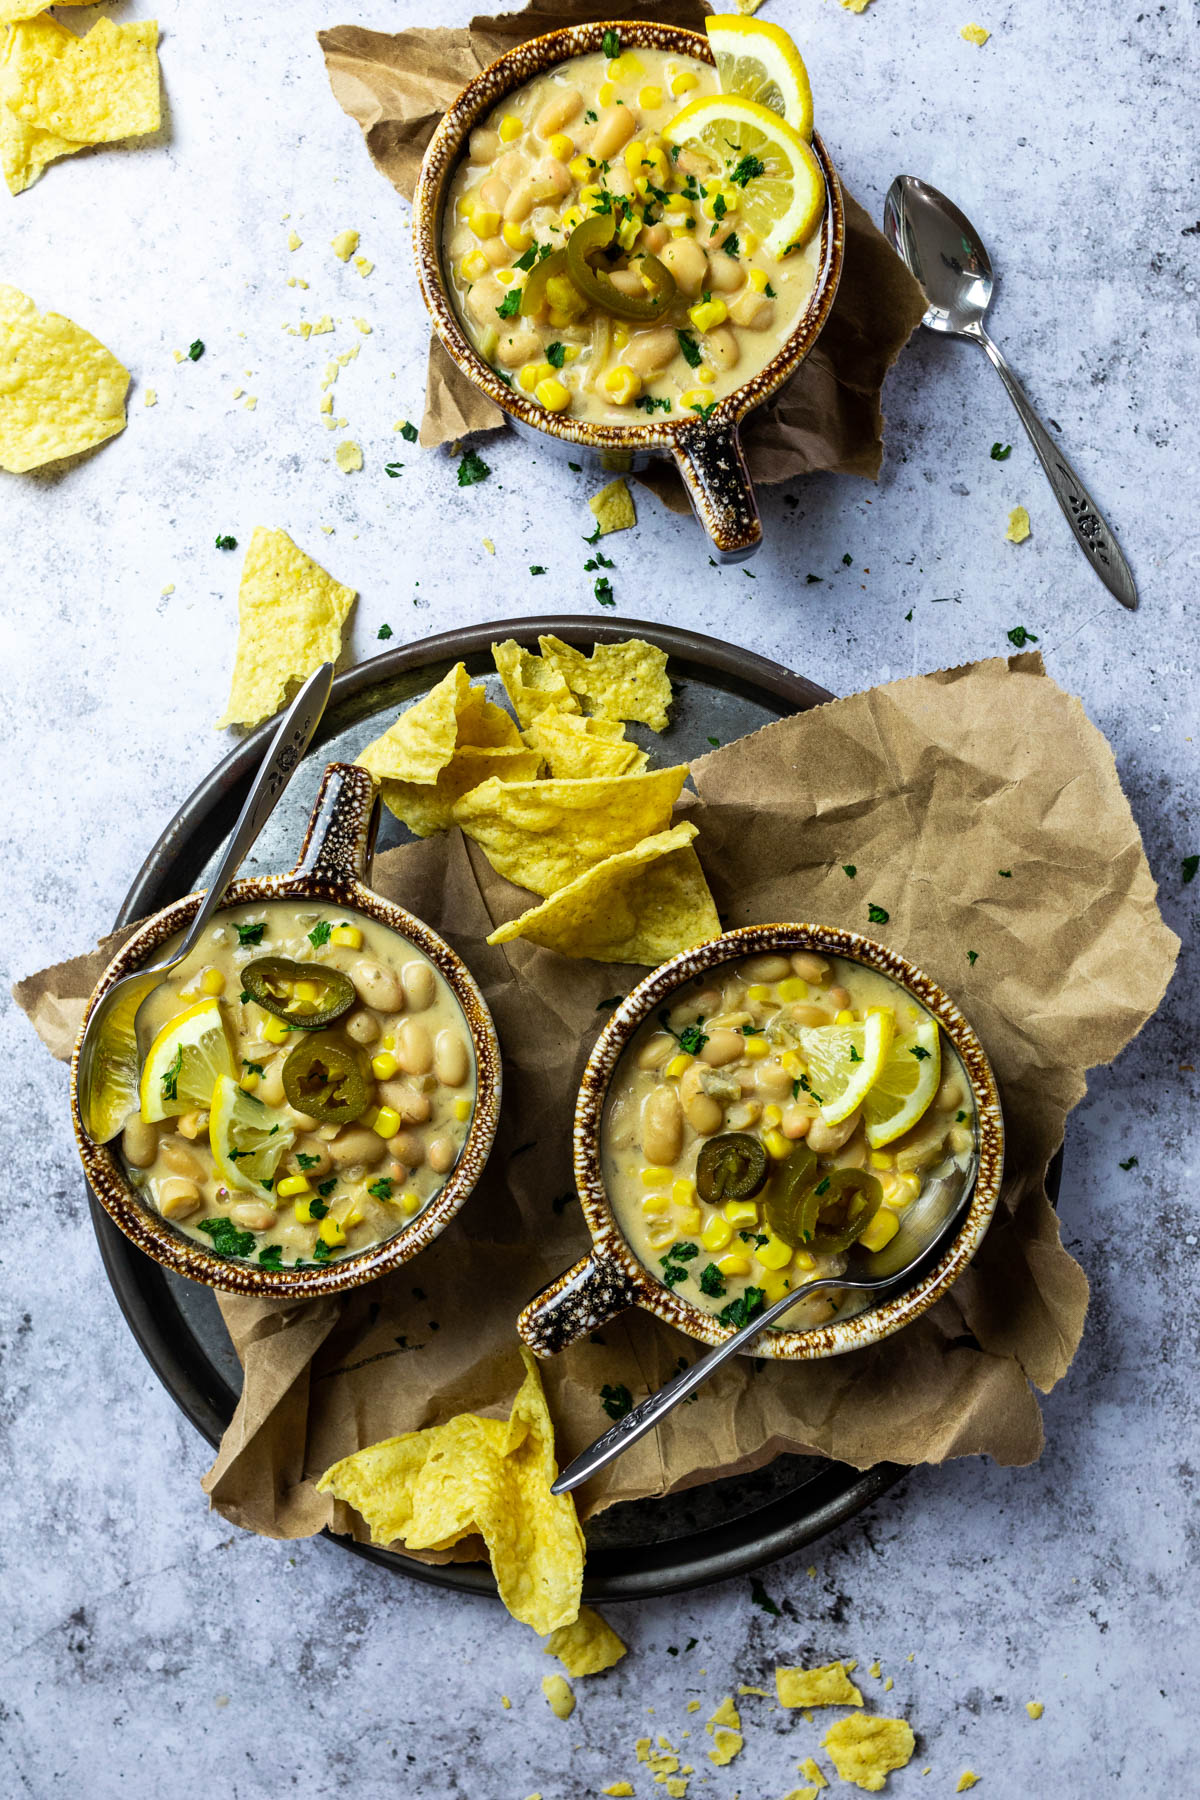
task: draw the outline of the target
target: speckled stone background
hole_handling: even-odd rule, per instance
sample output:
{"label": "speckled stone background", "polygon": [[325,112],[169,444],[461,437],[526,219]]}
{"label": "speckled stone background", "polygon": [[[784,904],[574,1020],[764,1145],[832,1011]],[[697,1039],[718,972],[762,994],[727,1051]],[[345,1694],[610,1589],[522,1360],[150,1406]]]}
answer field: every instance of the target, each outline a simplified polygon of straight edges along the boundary
{"label": "speckled stone background", "polygon": [[[1064,1232],[1094,1283],[1086,1340],[1070,1376],[1046,1402],[1046,1454],[1028,1471],[966,1461],[912,1475],[871,1513],[763,1578],[779,1616],[753,1605],[749,1581],[613,1612],[632,1653],[609,1677],[579,1683],[576,1716],[561,1725],[543,1703],[541,1645],[496,1608],[393,1579],[328,1544],[259,1542],[207,1514],[198,1482],[209,1455],[144,1364],[102,1277],[68,1125],[64,1077],[4,999],[0,1322],[1,1793],[134,1800],[190,1794],[581,1800],[622,1777],[660,1793],[632,1755],[636,1735],[692,1728],[693,1798],[777,1800],[821,1729],[749,1698],[746,1751],[728,1771],[712,1770],[697,1723],[738,1682],[768,1686],[774,1662],[879,1657],[895,1691],[869,1697],[911,1718],[920,1748],[888,1792],[945,1796],[969,1766],[986,1796],[1181,1796],[1195,1791],[1197,1226],[1194,927],[1200,884],[1182,885],[1181,857],[1200,850],[1196,810],[1197,348],[1200,205],[1194,142],[1200,36],[1192,0],[1134,7],[1110,0],[878,0],[858,18],[830,0],[782,0],[769,12],[795,32],[809,60],[822,130],[850,186],[877,213],[892,175],[910,169],[949,189],[980,224],[1001,273],[993,326],[1121,534],[1143,594],[1132,617],[1107,598],[1075,548],[993,372],[970,347],[918,340],[888,384],[889,455],[880,486],[824,477],[764,497],[768,544],[747,575],[711,568],[696,528],[643,498],[638,532],[611,542],[618,608],[751,644],[839,691],[1007,649],[1006,630],[1021,623],[1110,739],[1185,956],[1162,1011],[1069,1123]],[[426,340],[401,205],[330,98],[313,32],[348,18],[379,28],[467,18],[466,5],[162,3],[166,127],[159,142],[115,147],[57,164],[29,194],[0,198],[0,277],[95,330],[134,371],[125,435],[66,470],[0,479],[4,961],[10,978],[77,951],[105,928],[158,829],[225,747],[212,728],[227,693],[240,562],[213,538],[278,524],[360,591],[351,653],[370,656],[385,621],[400,642],[466,621],[594,604],[580,544],[590,483],[504,439],[486,445],[491,480],[460,491],[450,459],[401,443],[393,424],[420,411]],[[324,362],[360,342],[333,392],[346,431],[328,434],[317,409]],[[352,225],[376,268],[367,280],[332,257],[330,237]],[[1019,550],[1003,542],[1006,514],[1027,504],[1034,536]],[[345,477],[333,460],[342,435],[363,444],[365,471]],[[280,327],[327,312],[337,333],[307,342]],[[973,17],[994,31],[982,51],[957,36]],[[207,355],[176,366],[171,353],[200,337]],[[134,0],[103,9],[122,21],[154,10]]]}

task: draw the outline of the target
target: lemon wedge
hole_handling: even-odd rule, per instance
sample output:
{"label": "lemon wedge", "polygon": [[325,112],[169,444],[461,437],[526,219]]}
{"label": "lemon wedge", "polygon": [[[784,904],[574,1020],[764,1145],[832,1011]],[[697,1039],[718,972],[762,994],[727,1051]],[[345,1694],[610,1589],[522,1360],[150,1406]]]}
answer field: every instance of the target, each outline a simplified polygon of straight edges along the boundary
{"label": "lemon wedge", "polygon": [[740,190],[739,216],[756,232],[769,254],[780,257],[809,240],[822,215],[827,199],[823,175],[811,147],[794,127],[769,107],[734,94],[704,95],[688,104],[663,127],[663,137],[672,145],[703,158],[712,178],[730,182]]}
{"label": "lemon wedge", "polygon": [[714,54],[722,93],[737,95],[765,106],[780,115],[806,140],[811,138],[813,123],[813,101],[807,69],[791,37],[779,26],[759,19],[721,13],[708,15],[704,25]]}
{"label": "lemon wedge", "polygon": [[240,1088],[231,1075],[219,1077],[212,1092],[209,1134],[214,1163],[225,1181],[232,1186],[257,1193],[272,1189],[278,1165],[294,1143],[295,1128],[288,1112],[268,1106]]}
{"label": "lemon wedge", "polygon": [[808,1064],[809,1091],[819,1105],[821,1118],[829,1126],[843,1121],[862,1104],[885,1066],[894,1033],[894,1016],[890,1008],[872,1008],[863,1021],[804,1028],[800,1033],[800,1049]]}
{"label": "lemon wedge", "polygon": [[153,1040],[141,1073],[140,1104],[142,1118],[151,1123],[209,1106],[215,1082],[222,1077],[233,1077],[234,1065],[220,1005],[215,998],[205,998],[168,1023]]}
{"label": "lemon wedge", "polygon": [[918,1123],[932,1102],[941,1080],[940,1035],[937,1022],[926,1014],[911,1030],[895,1036],[880,1075],[863,1103],[867,1139],[872,1148],[881,1148],[907,1132]]}

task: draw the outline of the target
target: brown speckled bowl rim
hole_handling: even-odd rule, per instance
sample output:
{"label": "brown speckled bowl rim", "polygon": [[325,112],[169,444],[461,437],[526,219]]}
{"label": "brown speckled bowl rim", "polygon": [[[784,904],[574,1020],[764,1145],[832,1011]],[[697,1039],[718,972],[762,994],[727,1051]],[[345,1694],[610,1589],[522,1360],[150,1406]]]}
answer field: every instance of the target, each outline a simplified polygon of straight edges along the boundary
{"label": "brown speckled bowl rim", "polygon": [[583,1210],[597,1257],[619,1269],[634,1290],[634,1302],[699,1341],[716,1345],[731,1334],[716,1318],[655,1278],[633,1252],[620,1229],[602,1178],[599,1152],[601,1123],[610,1084],[622,1054],[645,1019],[695,976],[733,959],[776,951],[808,951],[855,961],[892,979],[936,1018],[961,1059],[973,1093],[978,1127],[978,1169],[972,1201],[957,1233],[941,1259],[909,1290],[850,1319],[803,1333],[769,1331],[753,1343],[749,1354],[788,1360],[816,1360],[875,1344],[915,1320],[946,1293],[974,1256],[996,1210],[1003,1172],[1004,1128],[998,1090],[990,1064],[972,1026],[939,984],[894,949],[846,929],[801,923],[774,923],[740,927],[673,958],[643,980],[612,1015],[596,1043],[583,1075],[573,1127],[574,1172]]}
{"label": "brown speckled bowl rim", "polygon": [[[461,325],[443,275],[439,240],[444,196],[471,130],[496,102],[547,69],[581,54],[601,49],[605,31],[618,29],[624,45],[663,49],[715,64],[706,36],[684,28],[651,22],[612,20],[563,28],[528,40],[507,51],[466,85],[442,118],[426,150],[414,195],[413,232],[419,284],[439,340],[459,369],[506,415],[548,435],[601,450],[673,450],[680,435],[694,433],[700,423],[696,414],[669,419],[659,413],[642,425],[619,425],[552,414],[502,381],[474,348]],[[838,289],[845,248],[845,212],[838,177],[820,136],[814,132],[811,144],[825,176],[826,206],[820,227],[821,249],[814,288],[805,311],[772,359],[758,373],[719,401],[704,424],[732,426],[772,396],[808,356],[827,320]]]}
{"label": "brown speckled bowl rim", "polygon": [[[77,1146],[91,1190],[122,1233],[155,1261],[176,1273],[221,1291],[270,1298],[302,1300],[347,1291],[405,1264],[433,1242],[466,1201],[483,1173],[499,1123],[502,1087],[500,1047],[487,1003],[465,963],[435,931],[400,905],[384,898],[355,876],[292,872],[286,875],[238,880],[213,918],[234,907],[275,901],[310,900],[334,909],[361,914],[396,933],[422,951],[444,977],[460,1007],[472,1041],[476,1064],[476,1094],[470,1127],[458,1160],[445,1185],[421,1213],[390,1237],[355,1254],[319,1267],[270,1269],[249,1261],[217,1256],[178,1231],[139,1197],[125,1175],[114,1144],[99,1146],[85,1133],[77,1086],[80,1034],[70,1064],[70,1105]],[[83,1022],[113,982],[142,966],[157,948],[186,927],[197,911],[202,894],[186,895],[150,917],[109,963],[89,1000]],[[305,841],[306,851],[329,781],[328,771],[314,807]],[[351,773],[371,781],[363,769]]]}

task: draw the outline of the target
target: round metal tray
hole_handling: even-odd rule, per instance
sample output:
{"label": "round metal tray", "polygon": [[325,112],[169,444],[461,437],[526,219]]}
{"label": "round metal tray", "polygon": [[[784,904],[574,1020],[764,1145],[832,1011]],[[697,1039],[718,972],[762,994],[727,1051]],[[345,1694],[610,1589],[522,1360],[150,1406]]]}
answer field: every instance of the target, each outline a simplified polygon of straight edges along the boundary
{"label": "round metal tray", "polygon": [[[832,699],[827,691],[761,656],[694,633],[636,621],[553,615],[446,633],[385,653],[337,677],[318,735],[246,866],[269,872],[289,866],[327,761],[352,759],[393,720],[397,711],[429,690],[460,659],[497,700],[504,699],[488,647],[499,638],[514,637],[534,648],[539,634],[552,633],[580,647],[639,635],[667,651],[676,695],[669,731],[657,737],[635,726],[630,733],[671,761],[687,761],[772,721]],[[603,1601],[648,1597],[725,1579],[788,1554],[851,1518],[896,1483],[907,1470],[887,1463],[862,1472],[829,1460],[788,1455],[749,1476],[705,1484],[675,1496],[614,1506],[589,1523],[585,1599]],[[211,1291],[158,1268],[123,1236],[93,1198],[92,1217],[106,1273],[131,1330],[158,1377],[191,1423],[215,1447],[232,1416],[241,1386],[241,1371]],[[147,915],[205,884],[213,860],[228,835],[272,728],[268,723],[237,746],[188,797],[150,852],[123,903],[116,926]],[[330,1541],[416,1580],[487,1596],[496,1592],[490,1569],[478,1564],[431,1565],[333,1535]],[[385,811],[378,848],[407,839],[408,833]]]}

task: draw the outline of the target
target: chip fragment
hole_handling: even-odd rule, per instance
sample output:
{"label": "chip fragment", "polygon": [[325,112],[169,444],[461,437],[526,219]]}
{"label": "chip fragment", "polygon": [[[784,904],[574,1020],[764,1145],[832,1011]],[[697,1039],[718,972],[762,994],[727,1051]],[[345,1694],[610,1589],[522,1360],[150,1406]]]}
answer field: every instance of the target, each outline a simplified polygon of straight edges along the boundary
{"label": "chip fragment", "polygon": [[95,337],[71,320],[56,313],[39,314],[33,300],[15,288],[0,284],[0,467],[17,474],[90,449],[121,431],[126,423],[125,400],[130,380],[129,371]]}
{"label": "chip fragment", "polygon": [[1019,545],[1031,536],[1030,516],[1025,506],[1018,506],[1010,512],[1007,529],[1005,534],[1006,540]]}
{"label": "chip fragment", "polygon": [[916,1745],[913,1733],[906,1720],[860,1714],[852,1714],[832,1724],[822,1741],[840,1778],[870,1792],[879,1792],[884,1788],[888,1772],[907,1766]]}
{"label": "chip fragment", "polygon": [[552,1632],[546,1641],[544,1654],[555,1656],[562,1662],[569,1675],[576,1678],[601,1672],[615,1665],[626,1653],[626,1646],[604,1619],[591,1608],[582,1607],[575,1621]]}
{"label": "chip fragment", "polygon": [[589,712],[602,718],[640,722],[659,732],[666,729],[672,695],[670,682],[666,674],[667,653],[643,640],[632,639],[617,643],[596,643],[589,657],[554,636],[543,636],[538,639],[543,658],[557,666],[571,692],[583,702]]}
{"label": "chip fragment", "polygon": [[552,1711],[561,1720],[567,1720],[575,1710],[576,1703],[574,1695],[565,1678],[559,1675],[553,1675],[542,1678],[542,1690]]}
{"label": "chip fragment", "polygon": [[515,640],[505,640],[491,646],[493,658],[520,724],[528,729],[545,709],[569,715],[579,713],[579,703],[570,690],[562,670],[554,663],[525,649]]}
{"label": "chip fragment", "polygon": [[589,500],[589,507],[599,526],[600,537],[634,527],[637,523],[635,506],[629,488],[623,477],[617,477]]}
{"label": "chip fragment", "polygon": [[0,99],[13,113],[31,125],[76,144],[99,144],[157,132],[161,120],[157,22],[149,19],[118,26],[104,15],[81,37],[46,13],[11,26],[0,64]]}
{"label": "chip fragment", "polygon": [[708,1753],[709,1760],[718,1766],[726,1766],[740,1753],[744,1746],[744,1739],[739,1731],[721,1727],[714,1732],[714,1747]]}
{"label": "chip fragment", "polygon": [[523,733],[526,743],[540,751],[552,779],[575,779],[611,777],[642,771],[649,761],[648,755],[625,737],[623,723],[545,709]]}
{"label": "chip fragment", "polygon": [[720,922],[693,844],[698,828],[685,821],[599,863],[536,907],[491,932],[488,943],[505,943],[519,937],[566,956],[654,966],[678,952],[720,934]]}
{"label": "chip fragment", "polygon": [[337,581],[303,552],[283,530],[255,527],[245,558],[239,593],[239,631],[230,698],[217,729],[230,725],[254,726],[278,712],[292,689],[324,662],[336,660],[341,648],[342,627],[357,593]]}
{"label": "chip fragment", "polygon": [[977,24],[972,23],[961,28],[960,35],[963,40],[977,47],[983,47],[989,39],[991,34],[989,30]]}
{"label": "chip fragment", "polygon": [[555,780],[516,782],[490,781],[468,793],[453,809],[454,821],[480,845],[494,869],[504,877],[547,898],[602,861],[668,829],[672,810],[688,773],[686,764],[670,768],[609,779]]}
{"label": "chip fragment", "polygon": [[864,1702],[861,1692],[850,1680],[844,1663],[838,1661],[809,1670],[796,1667],[779,1666],[775,1670],[776,1689],[780,1705],[787,1708],[845,1705],[862,1706]]}

